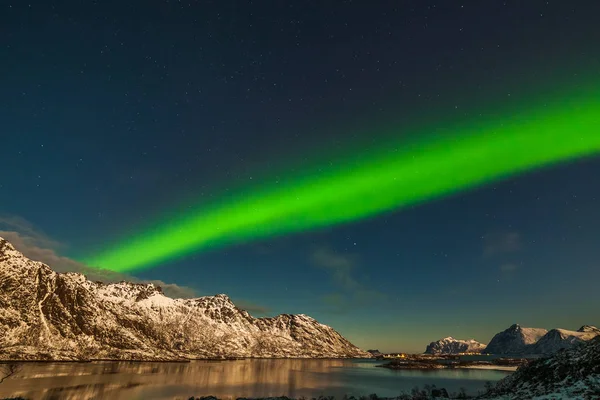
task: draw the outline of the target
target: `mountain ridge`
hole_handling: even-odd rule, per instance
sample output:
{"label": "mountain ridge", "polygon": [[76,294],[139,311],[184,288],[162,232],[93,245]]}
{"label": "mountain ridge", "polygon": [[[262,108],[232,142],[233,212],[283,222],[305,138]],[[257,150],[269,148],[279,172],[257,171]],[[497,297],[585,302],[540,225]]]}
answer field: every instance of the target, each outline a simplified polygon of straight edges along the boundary
{"label": "mountain ridge", "polygon": [[600,330],[594,326],[585,325],[576,331],[557,328],[550,330],[547,334],[542,337],[535,343],[528,346],[524,351],[525,353],[532,354],[552,354],[560,350],[573,348],[575,346],[589,341],[599,335],[600,335]]}
{"label": "mountain ridge", "polygon": [[518,324],[513,324],[507,329],[496,334],[489,343],[483,352],[490,354],[520,354],[530,345],[535,343],[548,332],[546,329],[538,328],[530,328],[522,327]]}
{"label": "mountain ridge", "polygon": [[430,343],[427,347],[424,353],[427,354],[448,354],[471,353],[480,353],[487,346],[473,339],[464,340],[460,339],[456,339],[450,336]]}
{"label": "mountain ridge", "polygon": [[181,360],[202,358],[253,357],[287,357],[314,358],[371,357],[369,353],[360,350],[332,328],[306,315],[283,314],[273,317],[256,318],[236,306],[227,295],[222,294],[191,299],[172,299],[163,294],[161,288],[155,285],[125,282],[107,284],[87,280],[84,275],[77,273],[57,273],[44,263],[30,260],[19,252],[7,241],[0,237],[0,359],[53,360],[79,360],[102,359],[127,360]]}
{"label": "mountain ridge", "polygon": [[576,331],[559,328],[548,330],[541,328],[531,328],[523,327],[518,324],[514,324],[505,330],[496,334],[487,346],[478,342],[473,339],[467,340],[456,339],[450,336],[430,343],[423,354],[443,354],[476,353],[521,356],[551,355],[563,349],[570,349],[578,345],[589,341],[600,335],[600,329],[591,325],[583,325]]}

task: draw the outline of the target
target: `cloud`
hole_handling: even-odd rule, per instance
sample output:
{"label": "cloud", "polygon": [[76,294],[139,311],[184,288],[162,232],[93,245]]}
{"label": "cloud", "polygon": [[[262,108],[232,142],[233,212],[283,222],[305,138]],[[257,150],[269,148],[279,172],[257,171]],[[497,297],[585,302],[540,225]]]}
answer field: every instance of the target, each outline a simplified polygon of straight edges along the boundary
{"label": "cloud", "polygon": [[344,254],[334,251],[327,247],[319,247],[314,249],[310,256],[311,262],[316,266],[324,269],[330,274],[333,284],[338,288],[337,292],[323,296],[322,300],[333,312],[344,312],[364,305],[373,301],[380,301],[386,298],[385,294],[373,289],[359,281],[354,275],[354,271],[358,265],[358,257],[351,254]]}
{"label": "cloud", "polygon": [[271,312],[271,309],[265,306],[259,305],[248,301],[242,300],[233,300],[234,304],[240,309],[245,310],[249,313],[253,315],[265,316]]}
{"label": "cloud", "polygon": [[322,296],[321,299],[326,306],[329,311],[333,313],[344,313],[350,308],[348,303],[350,301],[347,295],[340,293],[333,293]]}
{"label": "cloud", "polygon": [[337,253],[326,247],[320,247],[313,251],[311,255],[311,259],[314,265],[326,269],[331,275],[335,283],[346,290],[352,291],[360,287],[360,283],[352,276],[352,271],[357,264],[356,256]]}
{"label": "cloud", "polygon": [[518,252],[522,247],[522,241],[520,233],[516,232],[504,232],[502,233],[492,233],[484,236],[483,253],[484,257],[489,257]]}
{"label": "cloud", "polygon": [[77,272],[83,274],[91,281],[100,281],[106,283],[125,281],[140,283],[152,283],[162,288],[165,295],[175,298],[190,298],[197,297],[197,291],[190,287],[164,282],[160,280],[143,280],[129,275],[107,270],[92,268],[73,259],[59,255],[54,248],[62,246],[37,229],[34,225],[19,217],[0,216],[0,227],[9,227],[15,230],[0,230],[0,236],[8,241],[19,251],[29,258],[47,264],[56,272]]}
{"label": "cloud", "polygon": [[131,279],[140,283],[151,283],[162,288],[164,294],[169,297],[174,298],[180,298],[185,299],[190,298],[194,298],[198,297],[198,293],[196,289],[188,286],[184,286],[172,283],[167,283],[161,280],[140,280],[134,277],[130,277],[124,276],[127,277],[120,280],[132,281]]}
{"label": "cloud", "polygon": [[352,268],[357,264],[357,260],[356,256],[347,254],[343,254],[337,253],[327,247],[319,247],[312,252],[311,256],[312,262],[318,266],[327,268],[336,269],[348,270]]}
{"label": "cloud", "polygon": [[516,271],[518,268],[519,267],[515,264],[511,263],[507,263],[500,266],[500,271],[506,273],[508,273]]}
{"label": "cloud", "polygon": [[4,215],[0,215],[0,230],[12,231],[19,232],[21,235],[23,240],[27,241],[29,245],[34,245],[42,247],[55,249],[61,247],[60,243],[52,239],[47,235],[25,219],[21,217],[12,215]]}

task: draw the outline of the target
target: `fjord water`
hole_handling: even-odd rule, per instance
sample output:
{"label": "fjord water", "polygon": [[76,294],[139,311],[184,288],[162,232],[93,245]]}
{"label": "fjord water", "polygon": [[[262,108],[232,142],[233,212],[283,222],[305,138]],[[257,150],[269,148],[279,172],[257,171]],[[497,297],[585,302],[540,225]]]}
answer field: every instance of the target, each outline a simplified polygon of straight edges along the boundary
{"label": "fjord water", "polygon": [[451,392],[463,387],[474,394],[483,389],[486,381],[495,381],[506,376],[506,372],[486,370],[395,371],[374,367],[382,362],[371,360],[311,360],[289,359],[250,359],[246,360],[211,361],[194,361],[189,363],[115,362],[69,363],[25,363],[20,373],[0,385],[0,398],[12,395],[20,395],[29,399],[103,399],[124,400],[147,399],[187,399],[191,396],[215,395],[222,398],[273,396],[308,397],[323,395],[340,397],[345,394],[364,395],[375,393],[380,396],[396,396],[417,386],[434,384]]}

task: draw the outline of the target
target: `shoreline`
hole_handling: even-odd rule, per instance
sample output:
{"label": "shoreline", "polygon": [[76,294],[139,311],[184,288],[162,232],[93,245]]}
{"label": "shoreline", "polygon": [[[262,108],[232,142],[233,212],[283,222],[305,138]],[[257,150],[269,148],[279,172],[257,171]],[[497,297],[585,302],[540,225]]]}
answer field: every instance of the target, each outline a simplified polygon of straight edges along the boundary
{"label": "shoreline", "polygon": [[459,360],[444,358],[414,357],[414,358],[394,360],[375,366],[395,370],[420,370],[427,371],[432,370],[455,369],[468,369],[491,370],[511,372],[515,372],[520,367],[528,364],[529,360],[525,359],[507,358],[500,358],[493,360],[476,360],[472,361],[464,360]]}
{"label": "shoreline", "polygon": [[475,365],[471,366],[461,367],[456,367],[452,369],[463,369],[488,370],[492,370],[506,372],[514,372],[520,367],[516,366],[512,366],[486,365]]}
{"label": "shoreline", "polygon": [[43,363],[62,363],[73,364],[78,363],[85,364],[99,362],[97,363],[108,362],[113,363],[117,362],[132,363],[190,363],[196,361],[218,362],[225,361],[258,360],[371,360],[375,361],[375,358],[347,357],[261,357],[233,357],[229,358],[200,358],[178,359],[167,360],[163,359],[92,359],[84,360],[62,359],[51,360],[47,359],[0,359],[0,365],[7,364]]}

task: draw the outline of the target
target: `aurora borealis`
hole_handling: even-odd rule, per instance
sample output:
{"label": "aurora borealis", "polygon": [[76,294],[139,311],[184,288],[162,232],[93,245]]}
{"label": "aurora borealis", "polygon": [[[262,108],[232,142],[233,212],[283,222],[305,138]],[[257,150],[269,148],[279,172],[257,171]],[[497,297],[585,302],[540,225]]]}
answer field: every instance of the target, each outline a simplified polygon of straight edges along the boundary
{"label": "aurora borealis", "polygon": [[483,124],[460,126],[451,131],[413,143],[399,144],[396,151],[376,152],[362,157],[359,163],[346,166],[342,164],[332,171],[324,170],[321,174],[287,182],[240,195],[210,208],[190,211],[175,221],[170,221],[125,242],[97,257],[85,260],[88,265],[118,271],[124,271],[152,266],[167,260],[209,248],[242,241],[307,230],[348,221],[354,221],[376,214],[424,201],[545,165],[600,152],[600,104],[595,95],[582,99],[577,97],[561,102],[551,102],[555,105]]}
{"label": "aurora borealis", "polygon": [[423,343],[450,336],[487,342],[503,325],[574,329],[586,324],[599,326],[596,293],[600,274],[598,237],[600,193],[600,31],[597,20],[600,2],[533,1],[421,1],[259,2],[237,1],[86,2],[33,0],[0,4],[0,23],[4,41],[0,49],[0,236],[18,245],[23,253],[60,271],[86,272],[94,280],[156,281],[175,298],[225,293],[257,315],[301,312],[333,327],[360,347],[392,351],[424,351]]}

